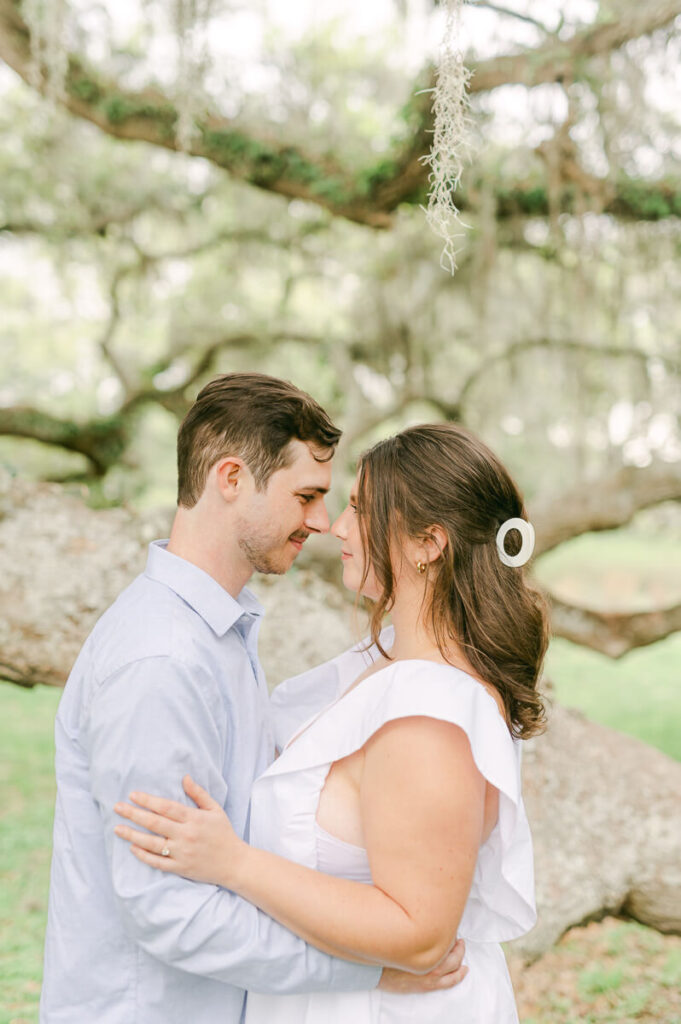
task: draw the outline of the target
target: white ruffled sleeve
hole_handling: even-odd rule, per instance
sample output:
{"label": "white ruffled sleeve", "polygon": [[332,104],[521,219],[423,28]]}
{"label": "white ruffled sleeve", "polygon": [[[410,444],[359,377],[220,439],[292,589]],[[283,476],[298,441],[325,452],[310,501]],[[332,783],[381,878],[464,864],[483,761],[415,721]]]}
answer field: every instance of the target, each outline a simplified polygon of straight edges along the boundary
{"label": "white ruffled sleeve", "polygon": [[534,881],[531,837],[521,793],[520,742],[512,737],[494,699],[478,681],[451,666],[420,660],[398,661],[374,673],[338,701],[297,738],[270,770],[275,776],[337,761],[359,749],[387,722],[404,717],[423,716],[445,720],[460,727],[467,735],[476,765],[485,779],[499,791],[499,816],[491,835],[480,849],[471,891],[460,925],[460,936],[476,941],[506,941],[522,935],[535,924]]}

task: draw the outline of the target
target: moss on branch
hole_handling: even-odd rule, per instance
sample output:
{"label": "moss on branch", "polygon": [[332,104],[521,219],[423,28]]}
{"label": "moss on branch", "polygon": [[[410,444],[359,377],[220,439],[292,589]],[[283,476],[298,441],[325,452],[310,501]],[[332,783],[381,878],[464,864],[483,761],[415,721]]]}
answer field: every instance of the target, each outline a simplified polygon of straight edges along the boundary
{"label": "moss on branch", "polygon": [[32,407],[17,406],[0,409],[0,435],[31,439],[83,455],[90,463],[96,476],[102,476],[113,466],[119,462],[129,444],[129,424],[124,417],[116,415],[93,419],[82,423],[72,420],[57,417]]}
{"label": "moss on branch", "polygon": [[[613,187],[609,182],[602,181],[602,195],[590,195],[591,208],[622,220],[654,221],[671,217],[681,216],[681,179],[652,181],[637,180],[621,177]],[[519,217],[547,217],[550,211],[550,199],[547,184],[537,179],[500,186],[496,189],[496,214],[498,221]],[[578,213],[579,191],[575,185],[569,184],[562,189],[558,198],[558,208],[561,213]],[[476,206],[475,201],[462,195],[461,200],[462,207],[469,208]]]}

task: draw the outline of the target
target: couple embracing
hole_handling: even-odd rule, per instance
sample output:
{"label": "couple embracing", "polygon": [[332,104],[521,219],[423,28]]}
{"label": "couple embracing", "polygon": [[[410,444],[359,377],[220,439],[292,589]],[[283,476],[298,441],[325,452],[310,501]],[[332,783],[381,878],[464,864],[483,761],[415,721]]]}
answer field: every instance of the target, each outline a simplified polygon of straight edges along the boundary
{"label": "couple embracing", "polygon": [[309,536],[330,529],[325,502],[339,432],[313,398],[286,382],[257,373],[218,376],[201,391],[178,435],[178,506],[169,541],[151,543],[145,569],[96,624],[71,673],[56,717],[57,798],[41,1024],[369,1024],[511,1024],[518,1019],[501,943],[525,933],[535,920],[531,840],[520,789],[520,743],[541,728],[544,710],[536,686],[548,638],[543,604],[522,575],[534,541],[517,488],[496,456],[473,435],[453,425],[412,426],[363,454],[347,505],[330,530],[338,540],[345,587],[371,600],[371,636],[351,650],[278,686],[270,700],[256,650],[262,608],[246,586],[253,572],[285,574]]}

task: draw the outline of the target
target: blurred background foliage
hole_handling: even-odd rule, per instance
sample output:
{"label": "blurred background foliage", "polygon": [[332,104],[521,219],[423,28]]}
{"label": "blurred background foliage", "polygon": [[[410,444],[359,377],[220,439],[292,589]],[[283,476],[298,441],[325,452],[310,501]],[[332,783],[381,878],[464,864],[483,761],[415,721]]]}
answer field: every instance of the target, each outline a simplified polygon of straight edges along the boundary
{"label": "blurred background foliage", "polygon": [[[303,0],[283,11],[275,4],[215,3],[171,8],[195,19],[179,27],[161,0],[60,5],[61,26],[37,69],[27,5],[0,0],[0,304],[0,464],[15,474],[61,481],[95,505],[170,506],[174,500],[174,442],[178,423],[200,386],[217,372],[255,368],[294,380],[315,395],[344,429],[330,511],[339,509],[359,450],[410,422],[444,418],[466,423],[497,450],[518,479],[554,550],[537,560],[538,577],[554,597],[556,633],[611,655],[664,639],[679,630],[681,601],[681,317],[680,32],[678,0],[647,3],[526,0],[507,7],[485,2],[466,5],[460,41],[471,69],[470,160],[458,198],[468,225],[453,278],[439,266],[440,243],[425,226],[427,171],[422,162],[431,140],[430,93],[445,11],[425,0],[364,6],[339,0],[320,12]],[[600,668],[566,671],[569,655],[550,662],[563,696],[562,677],[604,675]],[[576,632],[560,623],[574,606],[587,617]],[[194,133],[178,143],[179,121],[191,116]],[[679,757],[678,739],[661,738],[661,746]],[[658,612],[655,622],[628,617]]]}
{"label": "blurred background foliage", "polygon": [[[438,267],[439,245],[426,229],[418,201],[390,210],[390,229],[374,230],[304,199],[290,199],[250,186],[206,159],[145,143],[122,141],[48,105],[7,67],[0,76],[0,301],[3,303],[0,435],[13,433],[13,406],[48,414],[58,422],[24,422],[22,440],[0,440],[4,465],[39,477],[82,477],[93,501],[138,503],[173,501],[173,441],[179,417],[203,381],[215,372],[256,366],[293,379],[323,401],[347,432],[346,461],[379,434],[421,418],[459,418],[481,433],[506,459],[531,498],[597,476],[621,463],[677,462],[681,457],[679,434],[681,184],[678,180],[679,34],[670,22],[589,60],[576,54],[572,81],[541,81],[533,90],[513,82],[472,94],[472,164],[461,197],[469,229],[452,279]],[[426,80],[438,10],[428,19],[427,5],[388,5],[373,36],[353,29],[353,5],[329,23],[318,17],[291,40],[260,14],[260,49],[249,71],[231,59],[223,76],[213,72],[210,103],[227,109],[248,147],[265,137],[292,149],[304,145],[306,158],[341,162],[370,202],[377,155],[402,146],[413,129],[406,109],[416,84]],[[469,63],[500,64],[503,54],[523,54],[585,33],[583,5],[517,4],[517,16],[473,4],[466,12],[470,40],[480,40]],[[80,4],[81,48],[87,55],[99,40],[99,66],[123,82],[160,78],[159,56],[151,59],[150,23],[140,15],[117,23],[111,9],[96,4]],[[624,20],[636,9],[629,3],[601,5],[594,21]],[[63,436],[69,423],[96,436],[80,437],[86,455],[68,450],[75,436]],[[629,195],[629,206],[620,218],[606,212],[616,192]],[[419,54],[427,70],[409,74]],[[409,36],[417,23],[425,38],[416,42]],[[237,29],[245,12],[233,7]]]}

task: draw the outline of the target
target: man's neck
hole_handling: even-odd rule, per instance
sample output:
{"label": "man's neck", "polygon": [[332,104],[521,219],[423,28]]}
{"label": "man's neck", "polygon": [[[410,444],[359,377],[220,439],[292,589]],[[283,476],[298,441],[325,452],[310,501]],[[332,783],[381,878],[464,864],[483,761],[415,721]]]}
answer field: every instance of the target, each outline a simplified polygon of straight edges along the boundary
{"label": "man's neck", "polygon": [[167,549],[171,553],[187,561],[201,569],[218,582],[235,599],[252,576],[252,567],[248,564],[239,550],[233,550],[234,545],[217,530],[191,516],[191,511],[179,509],[176,514],[171,531]]}

